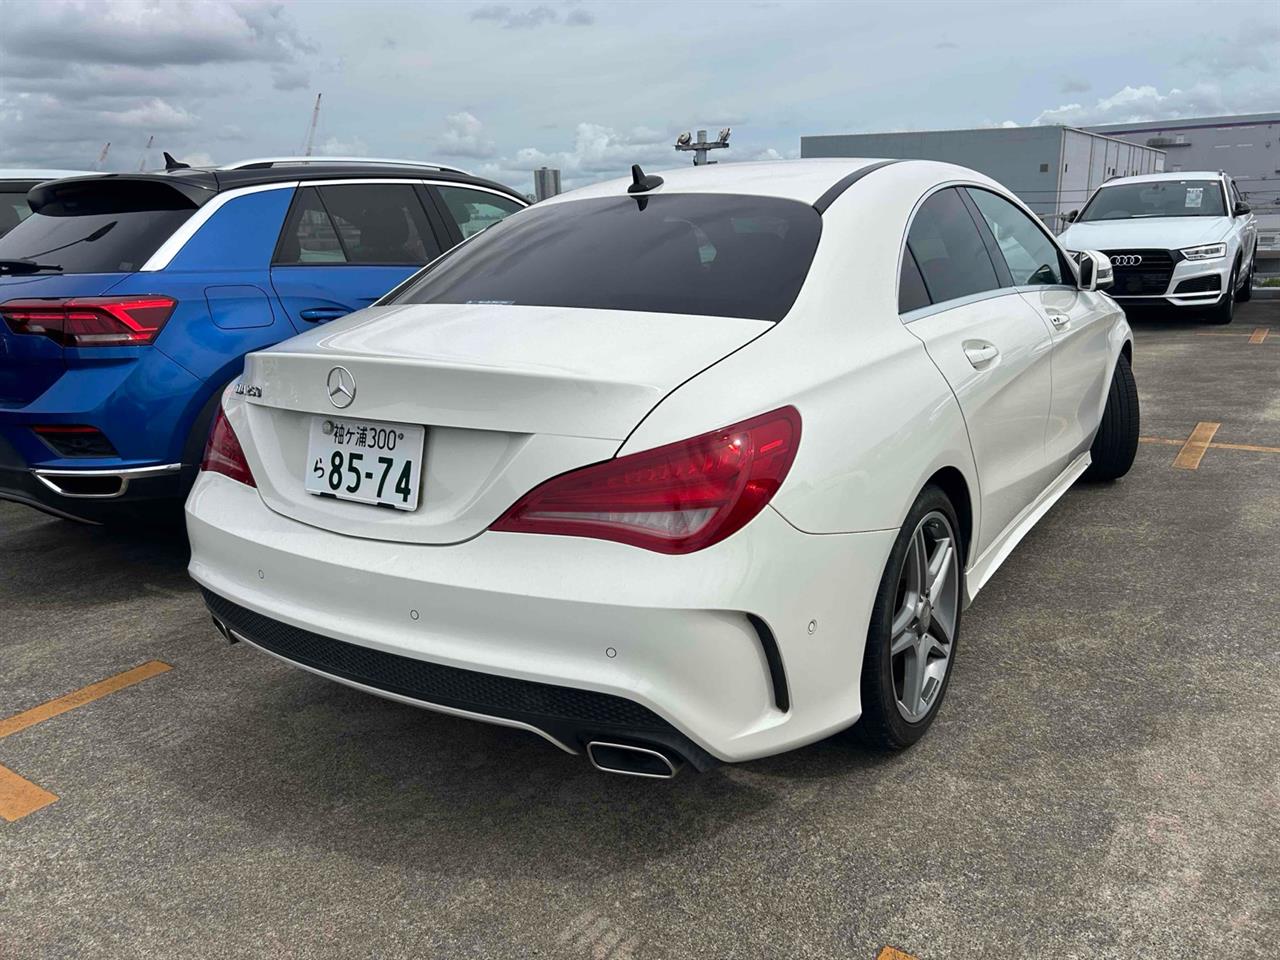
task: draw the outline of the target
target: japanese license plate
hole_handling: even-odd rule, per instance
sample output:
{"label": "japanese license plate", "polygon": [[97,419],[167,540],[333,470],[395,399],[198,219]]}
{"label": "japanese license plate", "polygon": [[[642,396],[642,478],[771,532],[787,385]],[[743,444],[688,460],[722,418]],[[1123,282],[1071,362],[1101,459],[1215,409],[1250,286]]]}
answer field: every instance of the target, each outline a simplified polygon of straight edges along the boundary
{"label": "japanese license plate", "polygon": [[425,433],[424,426],[319,416],[311,419],[305,488],[309,493],[369,504],[389,506],[411,512],[418,506]]}

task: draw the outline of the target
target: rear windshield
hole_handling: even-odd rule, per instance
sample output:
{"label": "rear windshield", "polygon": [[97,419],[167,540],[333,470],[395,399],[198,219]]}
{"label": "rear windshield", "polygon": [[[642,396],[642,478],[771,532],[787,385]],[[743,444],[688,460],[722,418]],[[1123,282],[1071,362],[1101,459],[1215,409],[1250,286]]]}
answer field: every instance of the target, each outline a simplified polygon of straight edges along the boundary
{"label": "rear windshield", "polygon": [[79,189],[62,194],[0,236],[0,260],[19,259],[60,266],[65,273],[135,272],[194,211],[192,203],[171,190],[123,190],[117,187],[110,190]]}
{"label": "rear windshield", "polygon": [[391,303],[512,304],[707,315],[778,321],[787,313],[802,287],[822,230],[820,214],[808,205],[785,199],[734,195],[672,194],[652,196],[588,199],[531,207],[498,223],[434,263],[387,301]]}
{"label": "rear windshield", "polygon": [[1101,188],[1081,213],[1078,221],[1095,221],[1161,217],[1226,216],[1226,211],[1222,188],[1218,181],[1192,180],[1167,180],[1142,183],[1122,184]]}

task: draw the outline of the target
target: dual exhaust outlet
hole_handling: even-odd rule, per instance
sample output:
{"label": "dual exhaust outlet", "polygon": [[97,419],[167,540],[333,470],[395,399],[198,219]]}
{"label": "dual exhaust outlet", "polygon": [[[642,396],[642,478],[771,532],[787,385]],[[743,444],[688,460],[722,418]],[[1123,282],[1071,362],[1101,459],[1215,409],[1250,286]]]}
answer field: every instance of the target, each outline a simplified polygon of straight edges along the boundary
{"label": "dual exhaust outlet", "polygon": [[[654,779],[672,779],[679,773],[684,764],[683,758],[666,748],[600,741],[589,741],[586,750],[590,762],[597,770],[608,773]],[[237,643],[240,639],[226,624],[214,615],[212,621],[219,634],[230,643]]]}

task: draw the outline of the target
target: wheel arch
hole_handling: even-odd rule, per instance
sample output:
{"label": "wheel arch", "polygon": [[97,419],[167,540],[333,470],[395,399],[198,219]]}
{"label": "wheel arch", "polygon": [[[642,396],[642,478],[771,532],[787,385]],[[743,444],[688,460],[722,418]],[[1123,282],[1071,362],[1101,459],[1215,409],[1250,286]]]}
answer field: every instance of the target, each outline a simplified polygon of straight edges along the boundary
{"label": "wheel arch", "polygon": [[960,526],[965,549],[964,554],[967,558],[966,567],[972,559],[969,555],[974,543],[974,509],[973,496],[969,484],[961,470],[953,466],[947,466],[935,471],[929,478],[921,489],[931,485],[939,487],[951,502],[956,513]]}

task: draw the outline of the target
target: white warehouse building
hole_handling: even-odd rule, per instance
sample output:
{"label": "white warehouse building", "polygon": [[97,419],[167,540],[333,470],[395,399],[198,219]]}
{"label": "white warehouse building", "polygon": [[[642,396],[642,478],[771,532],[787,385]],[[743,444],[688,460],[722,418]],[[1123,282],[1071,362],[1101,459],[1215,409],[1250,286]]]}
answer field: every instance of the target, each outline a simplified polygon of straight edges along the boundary
{"label": "white warehouse building", "polygon": [[975,169],[997,180],[1016,194],[1055,231],[1062,229],[1066,214],[1081,207],[1093,191],[1110,177],[1164,171],[1165,153],[1161,149],[1065,125],[936,131],[808,136],[801,137],[801,157],[863,157],[929,159],[955,163]]}

